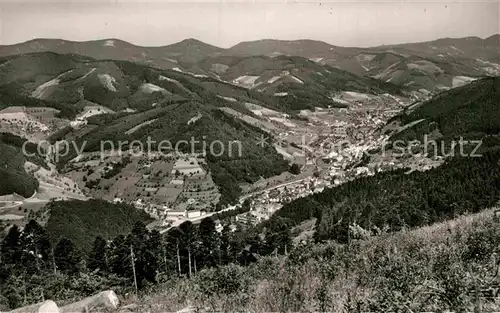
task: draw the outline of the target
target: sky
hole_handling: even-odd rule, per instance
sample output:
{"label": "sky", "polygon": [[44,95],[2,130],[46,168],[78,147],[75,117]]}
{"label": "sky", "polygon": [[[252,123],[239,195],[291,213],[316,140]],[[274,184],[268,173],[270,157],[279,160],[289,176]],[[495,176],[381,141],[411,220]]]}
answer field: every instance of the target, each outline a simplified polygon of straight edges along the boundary
{"label": "sky", "polygon": [[362,47],[433,40],[438,38],[476,36],[484,38],[500,32],[500,6],[498,1],[400,1],[307,1],[265,1],[261,0],[243,1],[214,0],[196,1],[119,1],[89,0],[83,1],[71,0],[36,0],[28,1],[0,0],[0,45],[13,44],[36,38],[57,38],[78,41],[117,38],[142,46],[158,46],[170,44],[189,38],[194,38],[226,49],[240,42],[263,39],[281,39],[285,40],[306,39],[321,40],[337,46],[357,46]]}

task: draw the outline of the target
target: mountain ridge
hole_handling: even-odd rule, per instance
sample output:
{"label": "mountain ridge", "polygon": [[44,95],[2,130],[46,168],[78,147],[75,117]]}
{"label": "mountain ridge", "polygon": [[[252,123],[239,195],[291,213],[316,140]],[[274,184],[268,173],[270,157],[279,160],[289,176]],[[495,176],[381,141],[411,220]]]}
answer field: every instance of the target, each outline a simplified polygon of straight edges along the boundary
{"label": "mountain ridge", "polygon": [[381,47],[385,47],[401,45],[428,43],[443,40],[479,39],[485,41],[491,41],[496,38],[500,38],[500,32],[486,37],[475,36],[457,37],[443,37],[432,40],[428,40],[412,42],[396,43],[383,44],[363,47],[361,46],[342,46],[333,44],[326,41],[306,38],[294,39],[287,39],[265,38],[254,40],[244,40],[225,48],[205,42],[194,37],[190,37],[179,41],[166,44],[156,45],[145,45],[135,44],[130,41],[124,40],[114,37],[104,38],[89,40],[73,40],[50,37],[39,37],[15,43],[0,45],[0,48],[19,45],[44,40],[55,40],[64,41],[70,43],[80,43],[95,42],[111,40],[120,41],[136,47],[149,48],[158,48],[171,46],[186,41],[192,41],[212,46],[224,50],[229,49],[239,44],[244,43],[263,41],[299,42],[304,41],[316,42],[335,47],[358,49],[371,49]]}
{"label": "mountain ridge", "polygon": [[[207,75],[205,71],[199,68],[208,60],[223,57],[231,57],[252,58],[258,56],[276,58],[281,56],[302,57],[323,65],[329,65],[362,76],[369,76],[387,82],[393,82],[401,86],[407,86],[411,89],[422,94],[432,93],[451,88],[463,83],[480,77],[500,75],[500,35],[496,34],[485,38],[474,37],[454,38],[442,38],[431,41],[385,45],[370,47],[345,47],[333,45],[324,41],[308,39],[290,40],[268,39],[241,42],[228,48],[217,47],[194,38],[188,38],[173,44],[149,47],[136,45],[122,40],[113,38],[88,41],[70,41],[58,39],[35,39],[13,45],[0,46],[0,56],[5,56],[48,51],[64,54],[77,54],[100,60],[114,60],[129,61],[162,69],[172,69],[200,75]],[[249,73],[242,73],[243,76],[253,76]],[[413,60],[423,60],[415,64]]]}

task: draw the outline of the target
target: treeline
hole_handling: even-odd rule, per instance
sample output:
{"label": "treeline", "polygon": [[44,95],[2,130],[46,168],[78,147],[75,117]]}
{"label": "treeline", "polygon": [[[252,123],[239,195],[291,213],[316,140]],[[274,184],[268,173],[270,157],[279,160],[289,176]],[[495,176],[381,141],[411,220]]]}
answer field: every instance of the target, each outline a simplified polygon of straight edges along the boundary
{"label": "treeline", "polygon": [[0,305],[11,309],[26,304],[40,301],[43,297],[58,300],[83,297],[106,288],[112,288],[122,293],[134,291],[136,283],[139,291],[179,276],[190,277],[202,269],[232,263],[247,265],[255,261],[261,255],[290,251],[291,247],[290,231],[285,221],[278,220],[271,224],[264,236],[241,229],[232,232],[227,224],[219,234],[212,218],[205,218],[198,227],[188,221],[162,235],[157,231],[149,231],[142,222],[136,222],[128,234],[117,236],[111,240],[106,240],[100,236],[96,237],[89,251],[83,251],[69,238],[61,237],[53,244],[49,232],[34,221],[30,221],[22,231],[16,226],[12,226],[1,244],[0,285],[1,290]]}
{"label": "treeline", "polygon": [[251,209],[250,204],[250,200],[246,199],[243,203],[241,207],[238,207],[232,210],[224,211],[219,212],[214,215],[215,218],[221,220],[229,219],[237,215],[243,214],[249,212]]}
{"label": "treeline", "polygon": [[433,223],[452,218],[467,212],[476,212],[494,205],[500,197],[500,151],[491,151],[478,158],[453,158],[440,167],[423,172],[415,171],[406,175],[407,169],[401,169],[382,173],[369,177],[361,178],[287,204],[272,217],[286,217],[295,225],[313,217],[317,218],[315,238],[319,240],[332,239],[342,242],[348,241],[350,227],[359,227],[370,233],[376,233],[383,229],[396,231],[406,227],[414,227]]}

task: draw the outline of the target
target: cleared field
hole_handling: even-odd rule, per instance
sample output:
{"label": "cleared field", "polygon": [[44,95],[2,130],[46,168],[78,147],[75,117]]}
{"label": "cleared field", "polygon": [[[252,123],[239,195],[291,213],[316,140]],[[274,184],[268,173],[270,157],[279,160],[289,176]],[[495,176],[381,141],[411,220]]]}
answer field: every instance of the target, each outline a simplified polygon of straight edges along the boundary
{"label": "cleared field", "polygon": [[259,128],[265,131],[270,133],[275,132],[279,132],[279,128],[269,122],[260,120],[256,118],[246,115],[243,114],[233,109],[226,107],[222,108],[221,109],[221,110],[240,119],[245,122],[249,124]]}
{"label": "cleared field", "polygon": [[124,133],[127,135],[129,135],[140,129],[142,127],[150,124],[155,122],[158,119],[153,119],[149,121],[147,121],[136,126],[135,126]]}

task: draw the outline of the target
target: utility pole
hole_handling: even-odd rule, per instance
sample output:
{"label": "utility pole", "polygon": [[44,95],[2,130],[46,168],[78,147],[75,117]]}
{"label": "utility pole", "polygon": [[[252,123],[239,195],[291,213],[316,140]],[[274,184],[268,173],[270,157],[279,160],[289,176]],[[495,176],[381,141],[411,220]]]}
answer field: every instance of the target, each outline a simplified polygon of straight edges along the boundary
{"label": "utility pole", "polygon": [[192,267],[191,260],[191,248],[192,247],[188,246],[188,259],[189,263],[188,261],[189,265],[189,277],[193,276],[192,275],[192,270],[191,265]]}
{"label": "utility pole", "polygon": [[136,293],[136,297],[138,293],[137,276],[136,278],[135,263],[135,258],[133,250],[133,246],[131,244],[130,248],[131,258],[133,272],[134,280],[134,284]]}
{"label": "utility pole", "polygon": [[178,238],[177,240],[176,248],[177,252],[177,257],[178,269],[178,273],[180,277],[181,274],[181,265],[180,258],[179,247]]}
{"label": "utility pole", "polygon": [[53,266],[53,270],[55,276],[57,273],[57,269],[55,260],[54,249],[55,248],[51,247],[52,260]]}

